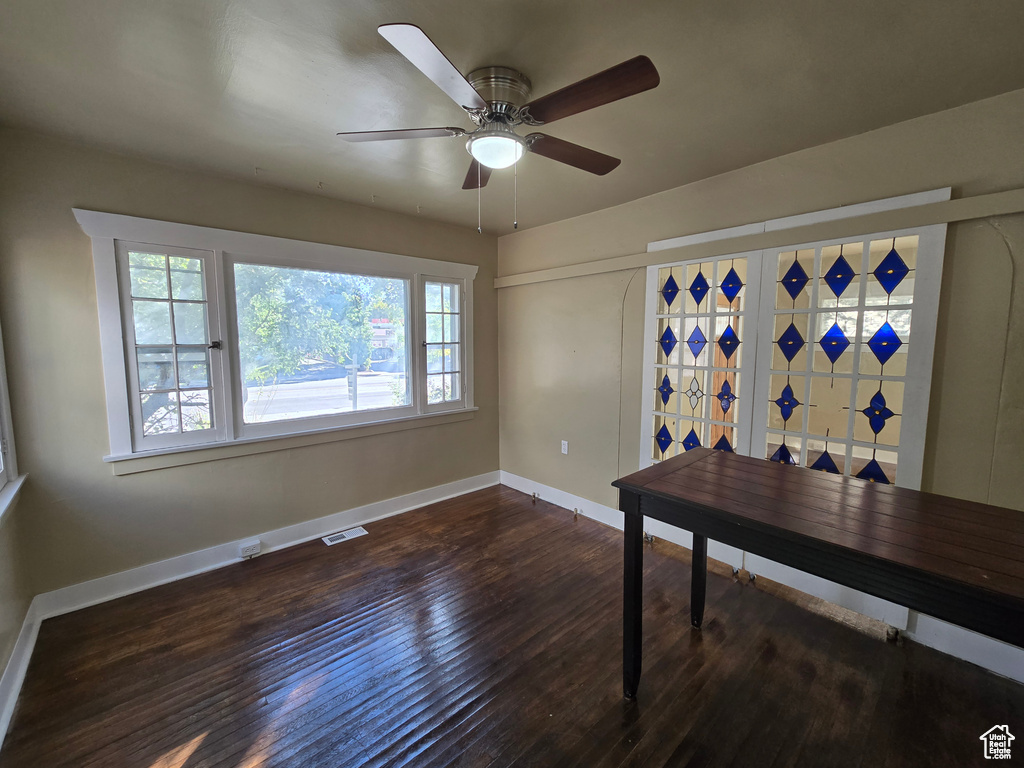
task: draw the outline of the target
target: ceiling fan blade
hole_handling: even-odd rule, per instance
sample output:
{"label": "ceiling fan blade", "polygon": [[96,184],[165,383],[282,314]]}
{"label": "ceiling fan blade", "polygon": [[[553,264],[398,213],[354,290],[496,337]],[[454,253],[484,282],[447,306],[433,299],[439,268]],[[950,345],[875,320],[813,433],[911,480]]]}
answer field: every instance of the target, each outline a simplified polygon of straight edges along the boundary
{"label": "ceiling fan blade", "polygon": [[541,122],[547,123],[652,89],[660,83],[660,76],[650,59],[645,56],[639,56],[634,58],[544,96],[525,105],[532,117]]}
{"label": "ceiling fan blade", "polygon": [[532,133],[525,138],[529,141],[530,151],[553,160],[566,164],[597,175],[605,175],[620,165],[621,160],[570,142],[540,133]]}
{"label": "ceiling fan blade", "polygon": [[487,109],[487,103],[459,71],[418,26],[401,23],[380,25],[377,31],[407,59],[460,106],[467,109]]}
{"label": "ceiling fan blade", "polygon": [[476,189],[484,187],[487,183],[491,174],[492,169],[482,165],[475,159],[473,159],[466,176],[462,188],[465,189]]}
{"label": "ceiling fan blade", "polygon": [[347,141],[354,142],[382,141],[404,139],[456,137],[466,135],[465,131],[460,128],[452,127],[441,127],[437,128],[405,129],[377,131],[341,132],[337,134]]}

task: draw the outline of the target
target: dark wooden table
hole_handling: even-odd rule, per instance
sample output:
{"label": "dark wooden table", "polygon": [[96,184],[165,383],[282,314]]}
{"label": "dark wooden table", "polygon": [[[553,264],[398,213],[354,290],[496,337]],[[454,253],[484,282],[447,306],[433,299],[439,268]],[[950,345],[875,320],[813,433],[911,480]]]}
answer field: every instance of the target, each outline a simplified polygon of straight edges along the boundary
{"label": "dark wooden table", "polygon": [[1024,648],[1024,512],[894,487],[702,448],[698,448],[615,481],[624,518],[624,694],[634,698],[641,674],[643,517],[650,517],[693,532],[691,622],[699,629],[704,615],[708,537],[1012,644]]}

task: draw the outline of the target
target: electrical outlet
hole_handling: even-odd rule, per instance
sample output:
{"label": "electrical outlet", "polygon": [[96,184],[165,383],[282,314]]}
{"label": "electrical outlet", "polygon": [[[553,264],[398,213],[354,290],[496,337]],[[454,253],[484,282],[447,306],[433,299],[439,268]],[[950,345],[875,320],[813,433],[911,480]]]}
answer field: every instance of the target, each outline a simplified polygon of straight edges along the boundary
{"label": "electrical outlet", "polygon": [[252,540],[243,542],[239,544],[239,557],[246,558],[253,557],[259,555],[261,550],[261,543],[257,538]]}
{"label": "electrical outlet", "polygon": [[563,440],[562,442],[561,440],[561,453],[567,455],[568,453],[568,441]]}

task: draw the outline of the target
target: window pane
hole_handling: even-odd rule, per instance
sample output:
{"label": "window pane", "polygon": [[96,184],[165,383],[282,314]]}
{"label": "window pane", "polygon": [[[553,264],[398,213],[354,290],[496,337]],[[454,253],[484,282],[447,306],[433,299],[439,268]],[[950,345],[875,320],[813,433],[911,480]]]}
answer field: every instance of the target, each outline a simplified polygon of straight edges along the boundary
{"label": "window pane", "polygon": [[180,392],[182,428],[184,432],[195,431],[209,429],[212,425],[210,411],[210,390],[194,390]]}
{"label": "window pane", "polygon": [[205,303],[185,303],[173,302],[175,336],[177,344],[205,344],[207,340],[205,310]]}
{"label": "window pane", "polygon": [[172,343],[169,302],[161,301],[141,301],[135,300],[133,304],[133,315],[136,340],[136,344],[168,344]]}
{"label": "window pane", "polygon": [[459,313],[459,290],[457,285],[453,284],[444,284],[443,289],[443,310],[446,312]]}
{"label": "window pane", "polygon": [[444,345],[444,370],[447,372],[459,371],[459,345]]}
{"label": "window pane", "polygon": [[170,257],[170,273],[173,298],[185,300],[195,300],[200,301],[204,299],[202,272],[200,260],[180,257]]}
{"label": "window pane", "polygon": [[177,354],[178,366],[179,388],[209,387],[208,353],[205,348],[195,349],[183,349],[179,348]]}
{"label": "window pane", "polygon": [[443,325],[443,320],[449,316],[434,314],[428,314],[426,319],[427,343],[438,343],[443,341],[442,329]]}
{"label": "window pane", "polygon": [[259,423],[408,405],[410,401],[407,374],[405,325],[408,283],[404,280],[250,264],[234,264],[244,422]]}
{"label": "window pane", "polygon": [[444,401],[444,375],[431,375],[427,377],[428,403],[432,404],[440,403]]}
{"label": "window pane", "polygon": [[458,315],[444,315],[444,340],[450,342],[459,342],[459,319]]}
{"label": "window pane", "polygon": [[442,311],[441,284],[428,282],[426,285],[426,312],[438,312]]}
{"label": "window pane", "polygon": [[166,269],[167,257],[160,254],[148,254],[129,252],[129,266],[132,288],[132,296],[140,298],[167,298],[167,274]]}
{"label": "window pane", "polygon": [[139,385],[141,390],[174,389],[175,385],[172,349],[169,347],[139,348],[137,353],[138,361]]}
{"label": "window pane", "polygon": [[445,375],[445,399],[450,401],[460,399],[459,388],[459,376],[456,374]]}
{"label": "window pane", "polygon": [[150,435],[174,433],[179,432],[178,392],[163,393],[141,394],[143,428],[143,435]]}
{"label": "window pane", "polygon": [[427,373],[440,373],[442,370],[442,345],[428,345],[427,350]]}

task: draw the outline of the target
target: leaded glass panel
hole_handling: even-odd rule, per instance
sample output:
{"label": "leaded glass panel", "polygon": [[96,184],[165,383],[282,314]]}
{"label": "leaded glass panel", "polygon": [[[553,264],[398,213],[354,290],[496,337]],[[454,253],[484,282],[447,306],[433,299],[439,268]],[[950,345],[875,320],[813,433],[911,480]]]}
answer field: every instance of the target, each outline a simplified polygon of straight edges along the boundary
{"label": "leaded glass panel", "polygon": [[651,405],[651,459],[657,461],[699,446],[733,450],[738,442],[737,425],[744,395],[740,371],[744,364],[748,285],[748,259],[739,255],[663,266],[657,270],[655,296],[656,317],[654,365],[655,375],[649,401]]}
{"label": "leaded glass panel", "polygon": [[775,280],[770,373],[767,388],[767,438],[764,457],[788,463],[793,462],[824,471],[846,473],[876,482],[895,482],[898,464],[904,390],[907,371],[917,259],[918,235],[829,244],[778,252],[771,270]]}

